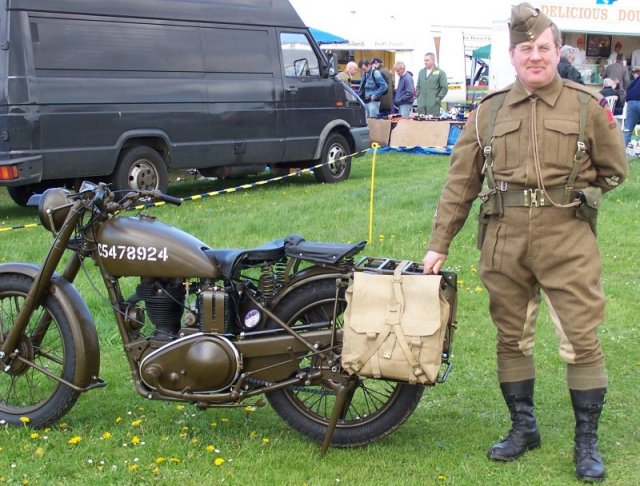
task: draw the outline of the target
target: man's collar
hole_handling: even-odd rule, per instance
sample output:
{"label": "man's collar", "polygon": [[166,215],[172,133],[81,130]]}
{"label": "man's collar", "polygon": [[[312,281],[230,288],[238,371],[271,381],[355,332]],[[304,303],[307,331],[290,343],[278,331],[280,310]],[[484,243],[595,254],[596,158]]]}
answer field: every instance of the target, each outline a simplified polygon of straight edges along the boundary
{"label": "man's collar", "polygon": [[[561,93],[563,86],[562,80],[559,75],[556,75],[552,81],[546,86],[536,91],[534,95],[550,106],[554,106]],[[527,91],[520,81],[521,80],[516,79],[513,89],[511,89],[505,101],[508,104],[516,104],[530,98],[532,94]]]}

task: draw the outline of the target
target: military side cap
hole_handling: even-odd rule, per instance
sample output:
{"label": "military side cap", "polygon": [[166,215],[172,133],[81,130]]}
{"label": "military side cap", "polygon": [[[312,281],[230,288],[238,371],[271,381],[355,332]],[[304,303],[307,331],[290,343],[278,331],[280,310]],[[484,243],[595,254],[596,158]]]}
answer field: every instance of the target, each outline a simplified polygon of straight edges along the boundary
{"label": "military side cap", "polygon": [[538,9],[526,2],[524,2],[512,7],[511,18],[509,25],[511,46],[514,46],[520,43],[531,41],[538,37],[544,30],[552,24],[552,20]]}

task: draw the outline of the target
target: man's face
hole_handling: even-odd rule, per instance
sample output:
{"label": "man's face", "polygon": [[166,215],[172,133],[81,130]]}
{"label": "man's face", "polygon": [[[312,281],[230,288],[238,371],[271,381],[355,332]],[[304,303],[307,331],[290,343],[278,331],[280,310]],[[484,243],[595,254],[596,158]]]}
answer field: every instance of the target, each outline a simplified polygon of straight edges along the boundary
{"label": "man's face", "polygon": [[578,38],[577,43],[578,48],[583,49],[584,47],[584,39],[582,38]]}
{"label": "man's face", "polygon": [[532,93],[542,88],[550,83],[557,74],[557,65],[559,61],[559,53],[560,49],[554,42],[554,38],[552,30],[549,26],[533,41],[520,43],[510,50],[511,62],[515,69],[519,79],[527,90]]}
{"label": "man's face", "polygon": [[399,75],[397,76],[402,76],[404,74],[405,70],[404,68],[400,66],[396,66],[395,68],[395,72]]}
{"label": "man's face", "polygon": [[361,72],[363,73],[367,73],[369,69],[369,66],[365,65],[362,65],[360,68]]}
{"label": "man's face", "polygon": [[434,59],[430,56],[425,56],[424,61],[425,67],[429,70],[433,68],[434,63]]}
{"label": "man's face", "polygon": [[357,71],[358,69],[357,65],[351,65],[347,66],[347,71],[350,75],[354,75]]}

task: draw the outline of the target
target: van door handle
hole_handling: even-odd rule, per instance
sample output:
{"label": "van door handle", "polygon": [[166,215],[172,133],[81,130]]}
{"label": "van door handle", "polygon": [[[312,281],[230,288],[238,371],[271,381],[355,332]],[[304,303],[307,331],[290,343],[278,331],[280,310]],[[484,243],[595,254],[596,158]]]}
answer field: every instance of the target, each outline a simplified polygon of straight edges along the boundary
{"label": "van door handle", "polygon": [[290,86],[285,89],[285,91],[286,91],[293,94],[297,93],[298,89],[296,86]]}

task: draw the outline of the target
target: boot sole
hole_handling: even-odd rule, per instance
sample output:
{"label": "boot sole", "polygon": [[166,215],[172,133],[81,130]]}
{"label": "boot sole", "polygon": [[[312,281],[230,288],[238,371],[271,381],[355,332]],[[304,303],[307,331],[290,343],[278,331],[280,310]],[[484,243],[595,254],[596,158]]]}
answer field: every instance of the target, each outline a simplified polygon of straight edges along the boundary
{"label": "boot sole", "polygon": [[492,455],[491,451],[488,454],[488,459],[501,462],[508,462],[516,460],[522,456],[525,452],[539,448],[541,446],[541,442],[539,441],[536,443],[528,445],[524,448],[520,454],[514,456],[510,456]]}

